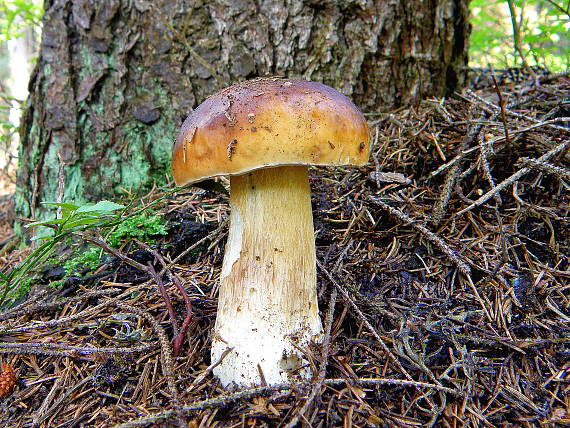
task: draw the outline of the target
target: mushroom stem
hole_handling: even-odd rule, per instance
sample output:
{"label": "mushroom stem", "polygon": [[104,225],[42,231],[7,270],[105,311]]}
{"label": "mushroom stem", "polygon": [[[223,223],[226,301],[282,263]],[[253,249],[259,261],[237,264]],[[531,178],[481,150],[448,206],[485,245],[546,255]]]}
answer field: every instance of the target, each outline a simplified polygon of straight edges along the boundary
{"label": "mushroom stem", "polygon": [[311,371],[302,351],[313,341],[320,341],[322,334],[322,327],[318,312],[316,293],[316,258],[307,166],[283,166],[258,170],[231,178],[231,213],[229,234],[221,275],[217,317],[212,342],[212,362],[217,362],[228,348],[233,348],[215,369],[214,373],[225,387],[233,383],[239,387],[276,384],[310,378]]}

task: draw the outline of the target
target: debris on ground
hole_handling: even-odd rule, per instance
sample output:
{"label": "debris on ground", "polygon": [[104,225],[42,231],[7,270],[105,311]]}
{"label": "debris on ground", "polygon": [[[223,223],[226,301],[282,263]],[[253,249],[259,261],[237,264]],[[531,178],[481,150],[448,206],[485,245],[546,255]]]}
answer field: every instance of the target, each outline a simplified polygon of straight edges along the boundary
{"label": "debris on ground", "polygon": [[[427,99],[417,106],[369,116],[374,142],[370,165],[359,169],[310,169],[317,249],[320,315],[330,332],[326,347],[307,350],[307,358],[321,369],[313,382],[231,392],[223,390],[211,374],[210,333],[215,318],[217,287],[227,230],[228,200],[226,195],[193,187],[162,205],[161,213],[172,223],[171,233],[155,246],[135,246],[125,253],[147,268],[143,271],[117,262],[111,273],[88,282],[72,281],[62,288],[34,286],[27,299],[0,314],[0,360],[14,369],[18,380],[0,402],[1,426],[169,426],[183,419],[191,427],[238,426],[421,426],[558,426],[570,423],[570,216],[570,85],[569,72],[466,90],[447,99]],[[174,356],[172,343],[184,319],[186,329],[178,356]],[[11,252],[1,255],[0,267],[4,272],[14,261]],[[156,287],[161,282],[171,302],[171,315]]]}

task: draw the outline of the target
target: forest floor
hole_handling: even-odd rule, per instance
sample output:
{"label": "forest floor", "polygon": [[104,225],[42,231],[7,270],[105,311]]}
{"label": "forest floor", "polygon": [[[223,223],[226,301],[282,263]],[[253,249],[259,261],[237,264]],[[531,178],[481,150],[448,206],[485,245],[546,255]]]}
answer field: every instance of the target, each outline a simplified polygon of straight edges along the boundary
{"label": "forest floor", "polygon": [[[375,143],[368,167],[310,169],[317,248],[319,305],[330,345],[306,351],[316,370],[314,381],[228,393],[211,374],[210,334],[216,314],[217,283],[224,251],[229,210],[227,195],[191,188],[156,203],[168,224],[168,235],[156,237],[149,247],[133,242],[116,250],[143,265],[139,270],[110,256],[87,274],[68,277],[55,288],[48,283],[62,277],[62,268],[52,264],[35,273],[27,299],[0,313],[0,350],[4,364],[0,380],[0,427],[41,426],[172,426],[183,419],[189,427],[238,426],[359,426],[557,426],[570,424],[570,287],[569,275],[570,81],[567,74],[470,88],[448,99],[429,99],[414,107],[368,116]],[[156,284],[161,283],[170,297],[178,331],[186,317],[189,322],[179,356],[173,356],[174,326]],[[4,272],[22,260],[30,250],[2,251],[0,268]],[[155,189],[141,200],[142,206],[158,200],[165,193]],[[190,298],[185,304],[177,277]],[[67,243],[67,253],[80,245]]]}

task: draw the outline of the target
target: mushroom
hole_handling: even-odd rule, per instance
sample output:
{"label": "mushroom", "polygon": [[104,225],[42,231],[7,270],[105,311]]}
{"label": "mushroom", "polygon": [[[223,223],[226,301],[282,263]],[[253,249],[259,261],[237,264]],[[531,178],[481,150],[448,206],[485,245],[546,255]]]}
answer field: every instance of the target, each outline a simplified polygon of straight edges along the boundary
{"label": "mushroom", "polygon": [[209,97],[190,114],[184,123],[173,147],[173,174],[177,184],[182,185],[221,175],[230,175],[230,226],[220,278],[217,316],[212,336],[211,362],[221,361],[213,370],[224,387],[245,387],[286,383],[309,378],[312,374],[304,352],[312,342],[319,342],[322,338],[322,326],[318,312],[316,289],[316,257],[308,172],[308,165],[364,165],[368,160],[370,144],[369,130],[363,115],[349,99],[331,87],[316,82],[278,78],[259,78],[230,86]]}

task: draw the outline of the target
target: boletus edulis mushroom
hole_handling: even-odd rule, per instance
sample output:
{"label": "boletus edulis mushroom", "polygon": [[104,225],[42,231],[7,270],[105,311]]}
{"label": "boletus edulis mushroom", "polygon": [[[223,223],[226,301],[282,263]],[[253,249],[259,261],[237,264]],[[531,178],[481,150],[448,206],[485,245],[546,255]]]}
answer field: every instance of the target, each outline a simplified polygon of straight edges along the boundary
{"label": "boletus edulis mushroom", "polygon": [[192,112],[184,123],[173,147],[173,173],[176,183],[181,185],[220,175],[230,175],[230,226],[221,273],[217,316],[213,333],[211,355],[212,362],[218,361],[227,349],[231,349],[214,370],[223,386],[237,388],[284,383],[310,378],[311,371],[302,351],[312,342],[320,342],[323,328],[318,313],[316,290],[316,257],[308,172],[309,165],[363,165],[368,161],[370,140],[368,127],[363,115],[348,98],[332,88],[317,82],[279,78],[259,78],[230,86],[209,97]]}

